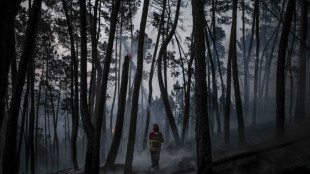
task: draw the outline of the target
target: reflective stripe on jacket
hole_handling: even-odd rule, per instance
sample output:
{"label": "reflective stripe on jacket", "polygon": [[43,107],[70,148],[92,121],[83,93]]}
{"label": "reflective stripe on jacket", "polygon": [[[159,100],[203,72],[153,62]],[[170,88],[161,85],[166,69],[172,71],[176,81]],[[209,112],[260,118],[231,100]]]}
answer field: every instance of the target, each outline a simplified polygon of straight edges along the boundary
{"label": "reflective stripe on jacket", "polygon": [[153,151],[159,151],[161,147],[161,143],[165,142],[164,141],[162,134],[159,132],[151,132],[149,135],[150,146],[150,150]]}

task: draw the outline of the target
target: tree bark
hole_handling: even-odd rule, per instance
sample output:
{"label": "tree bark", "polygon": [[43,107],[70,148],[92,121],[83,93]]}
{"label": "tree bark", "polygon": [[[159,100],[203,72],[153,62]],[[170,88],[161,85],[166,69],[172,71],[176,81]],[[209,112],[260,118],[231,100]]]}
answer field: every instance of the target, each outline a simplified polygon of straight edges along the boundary
{"label": "tree bark", "polygon": [[211,165],[212,163],[211,144],[210,137],[208,115],[207,95],[206,82],[206,73],[205,50],[204,28],[205,26],[204,5],[202,0],[193,0],[192,3],[193,23],[194,43],[195,72],[195,83],[196,81],[195,90],[195,101],[196,107],[195,111],[196,115],[196,123],[195,128],[196,134],[195,138],[196,140],[197,166],[198,170],[197,173],[200,174],[208,173],[212,174],[213,170]]}
{"label": "tree bark", "polygon": [[277,103],[276,110],[276,136],[283,136],[284,134],[285,129],[284,125],[285,121],[285,63],[286,51],[288,40],[289,32],[291,24],[293,14],[295,7],[295,1],[293,0],[289,0],[288,2],[286,14],[285,15],[283,27],[281,35],[278,53],[277,67],[276,94],[276,99]]}

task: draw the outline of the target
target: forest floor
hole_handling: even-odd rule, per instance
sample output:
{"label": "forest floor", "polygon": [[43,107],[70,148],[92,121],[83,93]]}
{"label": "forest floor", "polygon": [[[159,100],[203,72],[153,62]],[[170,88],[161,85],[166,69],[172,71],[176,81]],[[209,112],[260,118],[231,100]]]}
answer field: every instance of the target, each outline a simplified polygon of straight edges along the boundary
{"label": "forest floor", "polygon": [[[291,124],[286,126],[286,136],[281,139],[274,138],[275,132],[275,125],[270,123],[264,124],[259,124],[246,128],[246,135],[247,145],[243,147],[238,147],[238,140],[237,131],[231,131],[231,142],[229,147],[223,145],[223,134],[214,134],[211,136],[212,140],[212,156],[214,164],[213,169],[215,174],[296,174],[310,174],[310,119],[300,124]],[[182,149],[175,149],[174,146],[167,146],[163,147],[160,156],[160,169],[156,171],[150,168],[151,163],[149,151],[141,151],[135,153],[133,165],[133,171],[138,174],[148,173],[171,174],[194,174],[197,172],[196,161],[196,150],[194,140],[186,143]],[[123,164],[117,164],[114,169],[108,171],[101,167],[101,173],[110,174],[118,174],[123,172]]]}

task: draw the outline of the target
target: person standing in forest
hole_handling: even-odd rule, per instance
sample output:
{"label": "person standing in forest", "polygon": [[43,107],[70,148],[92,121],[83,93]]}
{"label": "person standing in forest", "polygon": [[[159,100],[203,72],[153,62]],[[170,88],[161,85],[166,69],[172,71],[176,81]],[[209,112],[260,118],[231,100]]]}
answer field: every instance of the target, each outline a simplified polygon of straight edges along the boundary
{"label": "person standing in forest", "polygon": [[153,127],[153,133],[152,131],[149,135],[150,147],[151,158],[152,164],[152,168],[154,168],[158,169],[159,167],[159,163],[160,153],[161,145],[164,141],[163,136],[161,132],[159,132],[159,128],[157,124],[154,124]]}

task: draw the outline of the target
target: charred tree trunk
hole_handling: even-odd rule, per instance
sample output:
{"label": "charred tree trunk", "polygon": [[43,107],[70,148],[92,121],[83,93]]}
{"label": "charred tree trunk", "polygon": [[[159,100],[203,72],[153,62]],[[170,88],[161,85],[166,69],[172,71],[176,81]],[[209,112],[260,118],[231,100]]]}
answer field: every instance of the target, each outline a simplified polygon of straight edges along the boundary
{"label": "charred tree trunk", "polygon": [[32,56],[33,48],[34,50],[36,32],[37,24],[39,20],[40,16],[41,6],[42,0],[35,0],[33,4],[31,13],[27,27],[26,31],[25,40],[22,53],[20,60],[20,64],[17,75],[15,85],[13,91],[12,98],[10,106],[10,110],[7,127],[5,144],[4,148],[3,159],[7,159],[2,161],[3,173],[5,174],[10,173],[8,174],[13,174],[17,173],[17,169],[16,164],[17,164],[16,151],[17,124],[18,120],[20,103],[21,101],[21,97],[26,75],[28,63]]}
{"label": "charred tree trunk", "polygon": [[123,126],[125,109],[126,101],[127,86],[128,80],[128,73],[130,57],[126,55],[123,65],[122,75],[121,84],[119,98],[118,110],[117,115],[116,121],[115,130],[112,142],[111,147],[109,151],[105,165],[107,167],[112,167],[114,164],[119,148],[122,135]]}
{"label": "charred tree trunk", "polygon": [[132,100],[131,116],[130,123],[128,140],[126,157],[125,162],[124,173],[131,173],[132,171],[132,166],[134,150],[136,131],[137,116],[138,108],[139,92],[141,84],[142,79],[143,63],[144,49],[145,31],[147,16],[149,5],[149,0],[145,0],[143,6],[142,14],[139,33],[138,47],[137,62],[137,68],[134,83],[133,95]]}
{"label": "charred tree trunk", "polygon": [[307,15],[308,9],[308,7],[307,0],[301,0],[301,19],[300,34],[299,55],[299,62],[298,81],[297,96],[296,100],[295,119],[298,121],[302,121],[305,117],[305,111],[306,81],[306,44],[308,19]]}
{"label": "charred tree trunk", "polygon": [[281,35],[278,53],[277,67],[276,94],[276,99],[277,103],[276,112],[276,136],[280,136],[284,135],[285,111],[285,63],[286,51],[288,40],[289,32],[291,24],[293,14],[295,7],[295,1],[293,0],[289,0],[288,2],[287,9],[284,20],[283,29]]}
{"label": "charred tree trunk", "polygon": [[195,89],[195,99],[196,107],[195,111],[196,115],[196,127],[195,125],[196,136],[195,137],[197,145],[196,149],[197,155],[197,166],[198,170],[197,173],[200,174],[208,173],[212,174],[213,170],[211,164],[212,164],[211,145],[209,128],[208,113],[207,99],[206,78],[206,68],[205,55],[204,30],[205,24],[204,9],[204,5],[202,0],[196,0],[192,2],[193,23],[194,43],[195,70],[195,82],[196,80]]}

